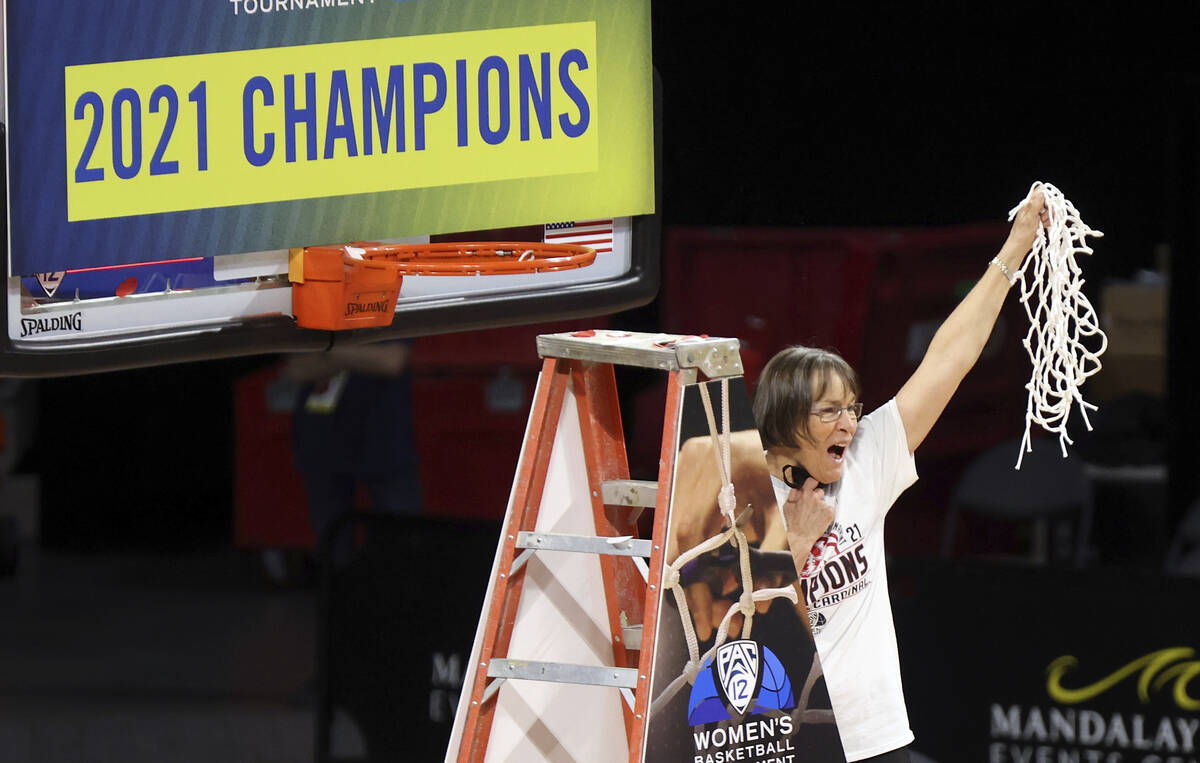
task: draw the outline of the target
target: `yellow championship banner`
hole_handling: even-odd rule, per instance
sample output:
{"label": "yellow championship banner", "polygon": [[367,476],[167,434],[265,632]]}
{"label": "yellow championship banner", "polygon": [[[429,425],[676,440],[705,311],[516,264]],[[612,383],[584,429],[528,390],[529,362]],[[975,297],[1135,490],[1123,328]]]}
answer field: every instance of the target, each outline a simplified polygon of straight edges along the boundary
{"label": "yellow championship banner", "polygon": [[595,21],[226,52],[65,67],[67,217],[71,222],[157,213],[598,171],[599,120]]}

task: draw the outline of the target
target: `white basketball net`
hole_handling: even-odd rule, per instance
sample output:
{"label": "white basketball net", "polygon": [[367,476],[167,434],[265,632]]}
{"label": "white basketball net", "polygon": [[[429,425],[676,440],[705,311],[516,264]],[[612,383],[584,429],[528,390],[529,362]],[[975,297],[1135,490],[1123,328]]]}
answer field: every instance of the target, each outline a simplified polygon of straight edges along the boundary
{"label": "white basketball net", "polygon": [[[706,383],[698,385],[706,413],[717,468],[723,486],[718,494],[718,507],[725,518],[726,530],[681,553],[664,571],[664,586],[671,590],[677,604],[688,650],[689,659],[682,673],[654,701],[651,712],[662,706],[685,685],[693,683],[702,666],[727,639],[732,618],[740,612],[745,620],[740,637],[749,639],[756,603],[783,597],[795,604],[799,600],[793,586],[754,590],[747,539],[737,523],[734,487],[732,483],[728,388],[728,378],[721,378],[720,383],[722,402],[722,419],[719,431]],[[742,592],[740,599],[731,605],[722,619],[713,645],[704,655],[700,655],[697,637],[679,571],[689,562],[704,554],[719,548],[731,540],[737,548]]]}
{"label": "white basketball net", "polygon": [[[1039,232],[1031,251],[1014,277],[1014,283],[1020,282],[1020,300],[1030,321],[1030,328],[1023,342],[1033,366],[1029,383],[1025,430],[1016,465],[1019,470],[1025,453],[1031,451],[1030,427],[1035,423],[1048,432],[1057,433],[1063,457],[1067,456],[1067,445],[1073,443],[1066,430],[1072,405],[1077,402],[1087,430],[1093,429],[1086,412],[1098,408],[1084,400],[1079,390],[1080,384],[1101,369],[1099,357],[1107,347],[1107,338],[1100,328],[1094,308],[1082,291],[1084,279],[1075,255],[1094,253],[1084,239],[1104,235],[1085,224],[1073,204],[1053,184],[1034,182],[1029,195],[1041,188],[1049,216],[1049,229],[1039,224]],[[1099,349],[1092,351],[1083,343],[1084,337],[1099,336]],[[1028,196],[1009,213],[1010,222],[1029,200]]]}

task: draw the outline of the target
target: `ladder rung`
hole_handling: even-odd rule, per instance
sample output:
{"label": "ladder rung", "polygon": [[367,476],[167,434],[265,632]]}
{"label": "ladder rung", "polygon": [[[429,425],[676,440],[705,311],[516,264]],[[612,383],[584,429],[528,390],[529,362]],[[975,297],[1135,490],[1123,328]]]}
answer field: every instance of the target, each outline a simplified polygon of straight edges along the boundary
{"label": "ladder rung", "polygon": [[494,678],[517,679],[579,684],[636,689],[638,681],[638,671],[634,668],[626,668],[582,665],[566,663],[540,662],[498,658],[493,658],[489,663],[488,676]]}
{"label": "ladder rung", "polygon": [[596,331],[592,336],[582,337],[572,333],[545,334],[537,337],[538,354],[542,357],[555,357],[651,368],[672,371],[696,367],[710,379],[743,374],[738,341],[732,338],[706,338],[633,332],[613,332]]}
{"label": "ladder rung", "polygon": [[577,535],[523,531],[518,534],[515,547],[525,549],[546,550],[626,556],[650,557],[653,542],[647,539],[637,539],[629,536],[613,537],[583,536]]}
{"label": "ladder rung", "polygon": [[653,481],[639,480],[609,480],[601,483],[601,493],[604,504],[614,506],[653,507],[657,506],[658,483]]}

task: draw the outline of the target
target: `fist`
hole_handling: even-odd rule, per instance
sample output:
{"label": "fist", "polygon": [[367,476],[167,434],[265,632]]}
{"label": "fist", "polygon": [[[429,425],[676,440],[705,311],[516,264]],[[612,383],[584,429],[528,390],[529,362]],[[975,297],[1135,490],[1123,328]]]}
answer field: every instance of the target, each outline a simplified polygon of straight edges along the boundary
{"label": "fist", "polygon": [[800,489],[793,488],[786,499],[783,510],[787,525],[787,536],[789,545],[794,553],[802,553],[806,555],[819,538],[827,531],[834,519],[834,509],[825,500],[825,494],[814,478],[809,477]]}
{"label": "fist", "polygon": [[1031,249],[1040,229],[1048,229],[1050,220],[1043,193],[1040,188],[1036,188],[1016,213],[1008,240],[1023,253],[1027,252]]}

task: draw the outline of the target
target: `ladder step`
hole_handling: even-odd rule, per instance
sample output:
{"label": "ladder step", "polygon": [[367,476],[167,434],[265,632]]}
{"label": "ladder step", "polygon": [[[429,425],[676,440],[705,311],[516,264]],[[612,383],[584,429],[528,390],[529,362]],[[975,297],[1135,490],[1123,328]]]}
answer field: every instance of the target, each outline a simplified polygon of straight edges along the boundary
{"label": "ladder step", "polygon": [[537,340],[538,356],[573,359],[674,371],[696,367],[710,379],[743,374],[738,340],[731,338],[705,338],[690,336],[633,332],[595,331],[538,335]]}
{"label": "ladder step", "polygon": [[638,683],[638,671],[634,668],[626,668],[582,665],[563,663],[529,661],[499,658],[493,658],[489,664],[487,676],[495,678],[532,680],[561,683],[569,683],[635,689]]}
{"label": "ladder step", "polygon": [[650,557],[652,546],[651,540],[633,538],[629,536],[613,537],[604,537],[523,531],[518,534],[515,547],[526,549],[602,554],[621,556]]}
{"label": "ladder step", "polygon": [[601,483],[601,491],[603,503],[612,506],[653,507],[657,506],[658,482],[643,480],[609,480]]}

